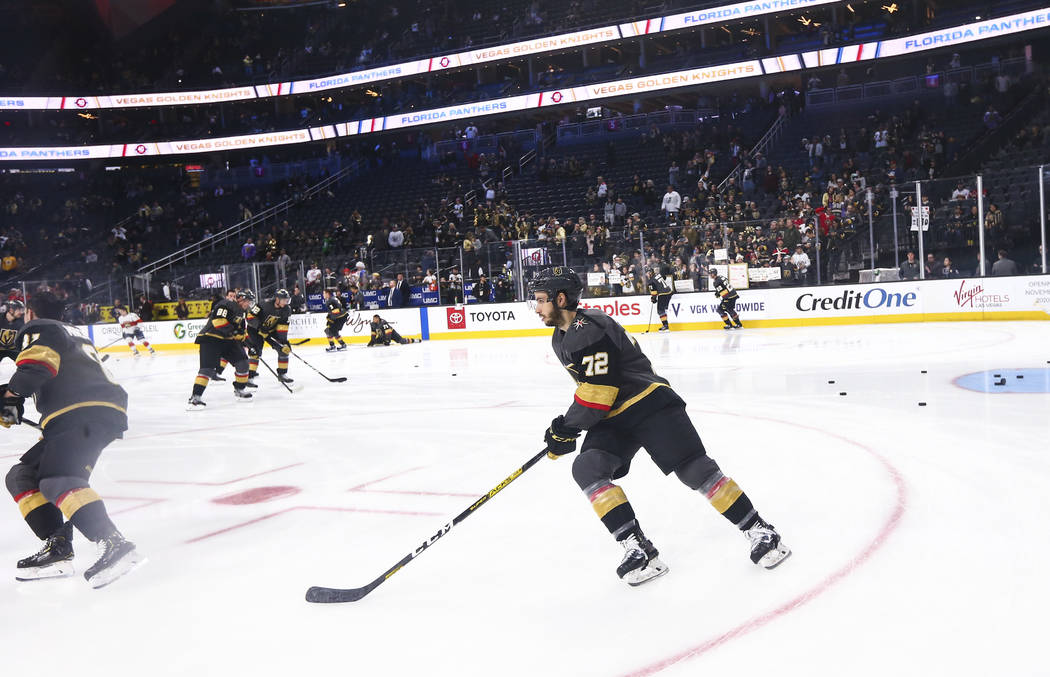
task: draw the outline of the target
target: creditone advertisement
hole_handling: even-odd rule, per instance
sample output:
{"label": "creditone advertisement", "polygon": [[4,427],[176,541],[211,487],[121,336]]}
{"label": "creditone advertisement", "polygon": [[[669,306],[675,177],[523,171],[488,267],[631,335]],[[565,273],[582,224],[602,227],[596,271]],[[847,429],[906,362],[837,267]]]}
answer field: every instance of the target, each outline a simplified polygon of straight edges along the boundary
{"label": "creditone advertisement", "polygon": [[[466,120],[541,107],[574,104],[730,80],[799,70],[827,65],[904,55],[954,44],[994,38],[1050,26],[1049,8],[908,37],[720,65],[547,91],[435,109],[402,113],[386,117],[344,122],[312,128],[230,137],[75,147],[24,147],[0,148],[0,161],[76,160],[164,155],[179,155],[303,143],[320,140],[372,133],[454,120]],[[0,108],[28,108],[31,100],[0,96]],[[762,5],[784,3],[756,3]]]}

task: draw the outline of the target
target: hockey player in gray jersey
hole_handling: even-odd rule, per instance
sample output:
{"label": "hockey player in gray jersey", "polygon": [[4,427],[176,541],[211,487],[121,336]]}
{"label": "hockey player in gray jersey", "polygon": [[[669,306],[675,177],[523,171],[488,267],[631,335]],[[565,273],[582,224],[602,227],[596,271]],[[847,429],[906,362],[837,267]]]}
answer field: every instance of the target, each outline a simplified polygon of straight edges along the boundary
{"label": "hockey player in gray jersey", "polygon": [[638,585],[667,572],[656,548],[643,532],[623,489],[612,482],[626,475],[633,457],[642,446],[665,475],[674,472],[685,485],[702,493],[714,508],[744,533],[750,542],[752,562],[771,570],[791,554],[776,530],[761,518],[742,489],[709,457],[685,409],[685,403],[664,378],[657,375],[634,339],[614,320],[595,309],[577,309],[582,286],[578,275],[568,266],[544,270],[529,283],[536,314],[553,330],[552,349],[577,385],[569,410],[554,419],[544,435],[551,458],[574,452],[581,432],[588,431],[572,467],[573,478],[587,496],[600,520],[626,551],[616,573],[630,585]]}

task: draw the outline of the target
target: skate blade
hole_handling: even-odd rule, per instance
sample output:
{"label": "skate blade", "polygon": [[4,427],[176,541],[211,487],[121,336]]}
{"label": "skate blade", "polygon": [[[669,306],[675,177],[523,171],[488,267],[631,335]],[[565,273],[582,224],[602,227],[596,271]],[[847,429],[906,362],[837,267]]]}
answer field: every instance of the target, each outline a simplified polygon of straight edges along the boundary
{"label": "skate blade", "polygon": [[88,582],[93,589],[99,589],[107,586],[140,566],[148,561],[146,557],[140,555],[136,550],[132,550],[116,562],[111,566],[97,574],[91,579]]}
{"label": "skate blade", "polygon": [[186,411],[191,412],[197,412],[206,410],[206,405],[198,405],[188,404],[186,407]]}
{"label": "skate blade", "polygon": [[786,560],[793,553],[790,549],[782,545],[778,545],[778,547],[765,555],[759,560],[758,565],[768,570],[774,569]]}
{"label": "skate blade", "polygon": [[59,562],[41,567],[28,568],[18,569],[15,580],[23,582],[41,580],[72,577],[75,573],[74,567],[72,561]]}
{"label": "skate blade", "polygon": [[654,558],[642,569],[630,572],[624,576],[624,580],[632,587],[636,587],[641,585],[665,574],[669,571],[669,568],[657,558]]}

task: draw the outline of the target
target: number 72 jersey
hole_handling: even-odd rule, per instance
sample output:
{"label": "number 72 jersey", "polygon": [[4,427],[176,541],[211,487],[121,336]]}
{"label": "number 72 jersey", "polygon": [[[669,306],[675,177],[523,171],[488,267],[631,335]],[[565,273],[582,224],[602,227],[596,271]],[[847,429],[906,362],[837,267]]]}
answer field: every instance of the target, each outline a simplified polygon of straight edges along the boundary
{"label": "number 72 jersey", "polygon": [[62,322],[46,319],[38,319],[25,324],[16,338],[16,344],[20,349],[16,359],[17,370],[9,381],[8,389],[21,396],[34,398],[42,428],[62,418],[82,415],[106,419],[123,431],[127,428],[126,412],[128,400],[127,392],[111,379],[101,362],[94,345],[75,328]]}
{"label": "number 72 jersey", "polygon": [[565,424],[580,429],[589,429],[602,421],[615,419],[617,423],[629,424],[663,407],[684,402],[670,387],[667,380],[655,374],[651,364],[634,339],[614,320],[600,311],[581,308],[567,331],[555,329],[552,339],[554,352],[577,385],[573,401],[565,415]]}

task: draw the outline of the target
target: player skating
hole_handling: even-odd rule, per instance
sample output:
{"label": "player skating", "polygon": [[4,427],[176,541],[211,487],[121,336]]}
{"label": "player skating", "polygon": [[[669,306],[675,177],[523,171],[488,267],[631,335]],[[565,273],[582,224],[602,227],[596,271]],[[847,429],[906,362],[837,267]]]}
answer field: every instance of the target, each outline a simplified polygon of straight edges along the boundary
{"label": "player skating", "polygon": [[[325,332],[329,345],[325,352],[331,352],[345,350],[347,346],[341,337],[340,332],[347,320],[347,314],[345,306],[336,290],[323,289],[324,304],[328,311]],[[334,344],[338,341],[338,347]]]}
{"label": "player skating", "polygon": [[88,483],[102,450],[127,430],[127,393],[109,378],[92,343],[70,326],[60,321],[65,305],[50,292],[39,292],[30,301],[30,320],[16,337],[21,350],[16,360],[17,369],[9,383],[2,386],[3,400],[0,421],[5,427],[21,423],[24,399],[32,397],[40,414],[41,439],[21,457],[6,475],[6,485],[32,532],[45,543],[40,552],[17,562],[16,579],[25,580],[73,576],[72,527],[99,546],[99,559],[85,571],[85,578],[95,589],[107,585],[132,569],[142,560],[132,543],[124,539],[108,515],[101,497]]}
{"label": "player skating", "polygon": [[648,273],[648,289],[650,293],[651,302],[657,305],[657,310],[661,324],[660,332],[669,331],[667,316],[667,311],[673,292],[673,281],[666,269],[658,271],[651,268]]}
{"label": "player skating", "polygon": [[242,343],[245,338],[245,311],[254,304],[255,296],[249,289],[235,293],[236,300],[222,299],[214,304],[205,325],[198,334],[195,341],[199,346],[199,370],[194,382],[189,404],[191,410],[201,409],[206,405],[201,398],[210,380],[216,376],[222,358],[233,364],[235,369],[234,394],[240,400],[249,400],[253,395],[246,390],[249,373],[249,362]]}
{"label": "player skating", "polygon": [[719,275],[715,269],[711,267],[709,274],[714,292],[720,300],[718,312],[725,324],[724,329],[729,330],[743,328],[735,308],[736,302],[739,298],[738,294],[725,278]]}
{"label": "player skating", "polygon": [[125,308],[121,307],[116,307],[113,311],[116,315],[124,338],[134,356],[139,356],[139,352],[135,346],[135,341],[139,341],[144,348],[148,349],[151,355],[155,354],[155,350],[148,342],[140,325],[142,320],[136,313],[130,312]]}
{"label": "player skating", "polygon": [[574,400],[565,414],[555,418],[544,435],[548,451],[553,457],[575,452],[577,436],[587,430],[580,453],[573,462],[572,474],[579,487],[585,492],[600,520],[626,551],[616,573],[630,585],[639,585],[668,571],[654,545],[645,537],[623,490],[612,481],[625,475],[635,454],[642,446],[665,475],[674,472],[689,488],[700,491],[714,508],[745,534],[751,545],[751,560],[770,570],[791,554],[772,525],[762,520],[741,488],[709,457],[685,409],[685,402],[673,391],[666,380],[654,374],[651,364],[634,341],[617,322],[598,310],[577,308],[583,286],[572,268],[562,267],[544,270],[529,284],[538,314],[545,324],[554,328],[553,350],[577,384]]}
{"label": "player skating", "polygon": [[392,341],[401,344],[407,344],[419,342],[419,339],[407,339],[403,337],[385,320],[375,313],[370,324],[371,336],[368,347],[379,345],[389,346]]}
{"label": "player skating", "polygon": [[24,325],[25,304],[19,300],[10,300],[5,305],[5,310],[0,316],[0,361],[5,357],[15,361],[19,350],[14,342],[18,332]]}
{"label": "player skating", "polygon": [[277,353],[278,361],[277,375],[279,380],[285,383],[292,383],[293,379],[287,376],[289,357],[291,350],[287,337],[289,326],[290,311],[289,304],[291,298],[287,290],[278,289],[273,298],[251,306],[247,312],[247,335],[246,342],[249,359],[249,387],[256,387],[254,380],[256,375],[260,358],[265,344],[269,344]]}

